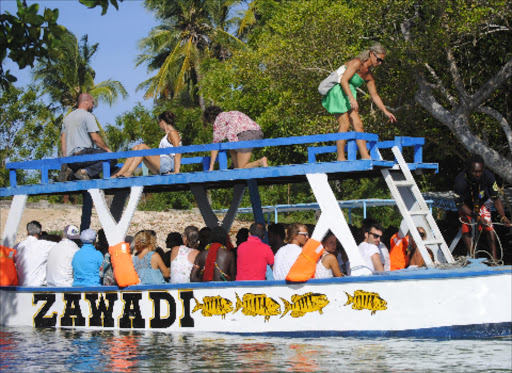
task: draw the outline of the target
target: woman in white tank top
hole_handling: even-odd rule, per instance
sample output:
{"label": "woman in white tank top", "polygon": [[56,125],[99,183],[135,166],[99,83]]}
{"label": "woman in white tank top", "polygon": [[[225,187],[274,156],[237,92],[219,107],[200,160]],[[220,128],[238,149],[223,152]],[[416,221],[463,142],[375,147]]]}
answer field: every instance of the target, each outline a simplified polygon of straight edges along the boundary
{"label": "woman in white tank top", "polygon": [[[155,174],[162,174],[179,173],[181,162],[181,154],[167,153],[168,154],[143,156],[139,157],[128,158],[122,167],[112,178],[126,177],[130,177],[142,162]],[[175,116],[171,111],[167,111],[160,114],[158,118],[160,128],[166,133],[160,143],[159,148],[169,148],[181,146],[181,138],[178,132],[174,127],[175,120]],[[139,144],[132,148],[132,150],[140,150],[151,149],[145,144]]]}
{"label": "woman in white tank top", "polygon": [[335,255],[334,254],[336,251],[336,238],[334,234],[330,230],[321,242],[324,248],[324,252],[317,265],[314,278],[323,278],[340,277],[344,275],[341,272]]}
{"label": "woman in white tank top", "polygon": [[185,230],[183,238],[184,245],[173,247],[171,252],[170,281],[172,283],[190,283],[190,275],[193,267],[195,259],[199,252],[196,248],[199,243],[199,231],[197,227],[193,226],[188,226]]}

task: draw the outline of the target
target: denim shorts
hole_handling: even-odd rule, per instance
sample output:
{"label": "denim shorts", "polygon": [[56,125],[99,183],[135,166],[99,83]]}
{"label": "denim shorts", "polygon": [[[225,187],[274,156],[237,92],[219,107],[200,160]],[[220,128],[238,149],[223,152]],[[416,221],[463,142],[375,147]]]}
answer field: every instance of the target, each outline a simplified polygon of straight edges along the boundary
{"label": "denim shorts", "polygon": [[175,162],[174,161],[174,157],[170,157],[166,155],[167,156],[160,156],[160,174],[166,174],[166,173],[174,171],[174,166]]}
{"label": "denim shorts", "polygon": [[[238,141],[242,141],[259,140],[263,139],[263,132],[260,130],[248,130],[242,132],[237,135],[238,139]],[[254,148],[238,148],[240,149],[235,149],[236,152],[243,153],[247,153],[252,152]]]}

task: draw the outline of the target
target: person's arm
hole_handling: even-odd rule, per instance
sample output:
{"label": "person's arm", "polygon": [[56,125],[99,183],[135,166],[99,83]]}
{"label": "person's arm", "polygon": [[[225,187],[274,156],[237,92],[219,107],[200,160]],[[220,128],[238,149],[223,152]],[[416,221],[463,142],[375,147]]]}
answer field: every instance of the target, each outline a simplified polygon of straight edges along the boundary
{"label": "person's arm", "polygon": [[151,267],[154,269],[159,269],[161,272],[164,278],[169,278],[170,276],[170,272],[169,268],[166,267],[160,255],[155,255],[153,254],[151,258]]}
{"label": "person's arm", "polygon": [[340,80],[340,84],[344,92],[345,92],[349,99],[352,109],[357,112],[359,108],[357,101],[354,97],[350,89],[349,81],[354,75],[360,67],[362,63],[359,59],[354,59],[346,63],[346,69],[342,76]]}
{"label": "person's arm", "polygon": [[90,132],[89,134],[91,138],[92,141],[100,148],[108,152],[112,152],[97,132]]}
{"label": "person's arm", "polygon": [[[181,142],[181,139],[179,134],[177,130],[173,130],[169,132],[168,137],[168,141],[173,144],[174,147],[179,147]],[[179,173],[181,164],[182,153],[176,153],[174,158],[175,162],[174,169],[174,173]]]}
{"label": "person's arm", "polygon": [[511,221],[507,218],[504,209],[503,204],[500,198],[498,198],[494,201],[494,205],[500,217],[500,222],[506,225],[510,226],[512,225]]}
{"label": "person's arm", "polygon": [[391,113],[387,110],[380,96],[378,95],[375,82],[373,75],[373,74],[369,73],[368,76],[369,80],[367,82],[367,87],[371,97],[373,101],[377,106],[388,118],[392,123],[396,121],[396,117]]}
{"label": "person's arm", "polygon": [[213,171],[215,164],[216,159],[218,154],[218,152],[217,150],[213,150],[211,151],[211,155],[209,171]]}
{"label": "person's arm", "polygon": [[339,267],[336,257],[332,254],[328,254],[324,260],[324,263],[328,265],[327,269],[328,267],[332,272],[334,277],[342,277],[343,275],[340,270]]}
{"label": "person's arm", "polygon": [[230,261],[230,274],[229,272],[230,279],[228,280],[232,281],[235,281],[236,279],[237,268],[236,263],[235,257],[233,253],[229,252],[231,258]]}
{"label": "person's arm", "polygon": [[62,157],[66,157],[66,136],[65,132],[62,132],[61,137],[61,145]]}
{"label": "person's arm", "polygon": [[371,256],[371,258],[372,262],[376,271],[379,272],[383,272],[384,270],[384,268],[381,261],[379,253],[376,253]]}
{"label": "person's arm", "polygon": [[202,277],[200,273],[200,270],[201,268],[199,264],[199,256],[201,255],[198,255],[194,263],[190,276],[190,281],[193,282],[202,282]]}

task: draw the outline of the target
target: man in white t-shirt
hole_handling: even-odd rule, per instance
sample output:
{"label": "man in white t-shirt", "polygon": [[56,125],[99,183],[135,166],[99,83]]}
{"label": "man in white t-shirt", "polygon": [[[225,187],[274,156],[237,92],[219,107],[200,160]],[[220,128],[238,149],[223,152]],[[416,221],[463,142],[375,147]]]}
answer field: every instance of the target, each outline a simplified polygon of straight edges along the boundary
{"label": "man in white t-shirt", "polygon": [[382,227],[376,223],[371,223],[366,227],[365,232],[365,239],[359,246],[360,253],[364,262],[366,266],[374,272],[384,272],[384,267],[381,260],[380,251],[378,246],[382,237],[383,231]]}
{"label": "man in white t-shirt", "polygon": [[40,223],[36,221],[32,221],[27,224],[27,239],[19,243],[14,247],[17,251],[15,258],[16,267],[18,276],[18,282],[20,286],[32,286],[37,287],[42,286],[46,286],[46,276],[47,260],[49,252],[56,243],[44,240],[39,240],[42,231],[42,227]]}
{"label": "man in white t-shirt", "polygon": [[47,285],[54,287],[71,287],[73,283],[73,275],[72,260],[75,254],[79,249],[77,243],[71,240],[80,240],[80,233],[78,228],[73,225],[69,225],[64,228],[62,240],[50,250],[47,263]]}

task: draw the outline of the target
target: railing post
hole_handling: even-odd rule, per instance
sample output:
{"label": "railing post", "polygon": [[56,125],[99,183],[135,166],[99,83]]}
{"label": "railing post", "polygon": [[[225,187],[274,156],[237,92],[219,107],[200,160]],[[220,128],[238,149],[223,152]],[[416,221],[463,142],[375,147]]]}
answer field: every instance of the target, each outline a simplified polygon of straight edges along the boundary
{"label": "railing post", "polygon": [[9,174],[10,186],[12,187],[16,187],[17,185],[16,169],[11,169],[9,170]]}

